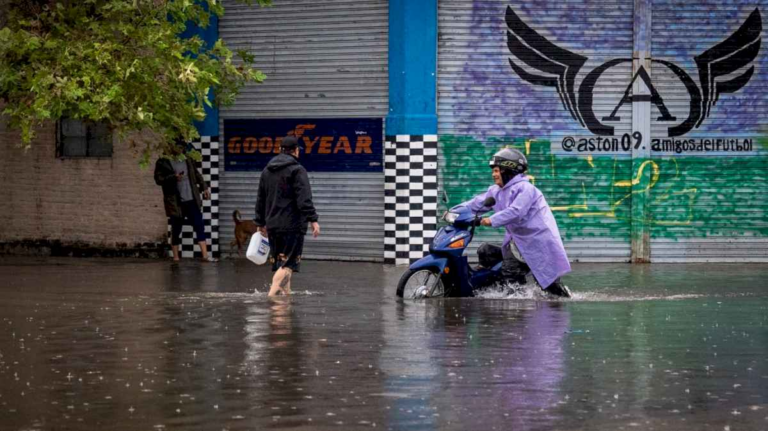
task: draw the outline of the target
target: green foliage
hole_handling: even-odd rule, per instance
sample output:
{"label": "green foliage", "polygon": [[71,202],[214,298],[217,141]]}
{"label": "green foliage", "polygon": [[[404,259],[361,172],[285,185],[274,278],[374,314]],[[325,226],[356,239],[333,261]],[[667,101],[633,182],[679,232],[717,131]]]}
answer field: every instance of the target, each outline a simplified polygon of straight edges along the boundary
{"label": "green foliage", "polygon": [[[218,0],[11,0],[6,27],[0,29],[0,94],[10,126],[21,131],[22,145],[28,147],[32,142],[35,127],[46,121],[67,117],[96,122],[106,122],[122,138],[139,131],[152,131],[162,139],[132,141],[142,150],[142,164],[146,164],[153,153],[168,154],[174,138],[180,135],[190,141],[198,136],[192,121],[205,119],[204,105],[210,105],[209,91],[215,95],[214,103],[225,106],[233,103],[237,92],[248,82],[263,82],[265,75],[252,67],[253,57],[242,52],[237,56],[220,40],[209,50],[199,37],[180,38],[188,24],[206,28],[212,15],[221,17],[225,11]],[[267,6],[272,0],[255,0],[258,5]],[[251,5],[254,0],[240,0]]]}

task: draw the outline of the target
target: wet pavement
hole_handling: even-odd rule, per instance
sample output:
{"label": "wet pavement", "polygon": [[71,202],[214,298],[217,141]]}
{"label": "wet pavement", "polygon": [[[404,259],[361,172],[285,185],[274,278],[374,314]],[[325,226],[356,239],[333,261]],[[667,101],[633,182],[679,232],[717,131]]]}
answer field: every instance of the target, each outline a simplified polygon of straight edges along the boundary
{"label": "wet pavement", "polygon": [[306,262],[294,279],[294,297],[271,301],[264,293],[271,273],[244,260],[205,264],[185,260],[181,265],[149,260],[0,258],[0,430],[154,430],[373,429],[412,430],[768,430],[768,265],[673,265],[577,264],[565,281],[575,293],[574,299],[554,301],[532,293],[511,296],[490,292],[478,298],[402,302],[393,295],[402,268],[366,263]]}

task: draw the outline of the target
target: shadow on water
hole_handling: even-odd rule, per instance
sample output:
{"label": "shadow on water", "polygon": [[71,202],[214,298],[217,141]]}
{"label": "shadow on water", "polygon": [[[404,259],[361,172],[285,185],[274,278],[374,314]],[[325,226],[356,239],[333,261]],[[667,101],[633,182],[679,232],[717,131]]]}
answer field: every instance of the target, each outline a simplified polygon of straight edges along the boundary
{"label": "shadow on water", "polygon": [[0,259],[0,429],[134,430],[139,429],[324,429],[463,430],[467,429],[566,430],[665,429],[685,430],[762,429],[768,422],[768,294],[764,286],[765,266],[728,265],[676,266],[580,265],[565,280],[577,296],[571,300],[548,300],[535,291],[512,297],[488,293],[480,298],[403,301],[394,297],[394,288],[403,269],[373,264],[307,262],[294,280],[294,297],[271,299],[264,296],[271,274],[266,268],[239,261],[208,265],[188,261],[174,267],[166,262],[85,259],[41,260]]}

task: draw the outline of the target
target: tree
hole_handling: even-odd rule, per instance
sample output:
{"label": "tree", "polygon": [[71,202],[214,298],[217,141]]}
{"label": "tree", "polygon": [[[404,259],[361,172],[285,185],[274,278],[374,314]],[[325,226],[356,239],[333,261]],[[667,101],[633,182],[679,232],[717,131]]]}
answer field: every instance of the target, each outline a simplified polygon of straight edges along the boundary
{"label": "tree", "polygon": [[[204,106],[214,104],[225,106],[232,104],[238,91],[248,82],[263,82],[265,75],[252,67],[254,57],[243,50],[235,55],[220,39],[210,48],[198,36],[180,37],[189,25],[207,28],[211,16],[221,17],[225,11],[219,0],[3,0],[7,4],[4,26],[0,31],[0,98],[12,129],[21,129],[21,146],[30,147],[34,134],[34,128],[44,122],[67,117],[89,122],[104,122],[122,138],[144,130],[152,130],[160,139],[131,141],[142,151],[141,164],[146,165],[153,153],[168,154],[173,141],[181,135],[188,141],[199,136],[192,122],[205,118]],[[255,0],[261,7],[271,4],[271,0]],[[211,90],[215,96],[213,102],[208,100]],[[254,0],[238,0],[251,5]]]}

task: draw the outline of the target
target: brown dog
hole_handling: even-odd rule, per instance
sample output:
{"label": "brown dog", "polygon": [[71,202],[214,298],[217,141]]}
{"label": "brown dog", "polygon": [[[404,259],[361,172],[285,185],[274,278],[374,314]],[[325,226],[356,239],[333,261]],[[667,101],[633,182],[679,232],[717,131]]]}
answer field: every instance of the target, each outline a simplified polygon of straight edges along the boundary
{"label": "brown dog", "polygon": [[253,220],[241,220],[241,218],[239,210],[235,210],[232,215],[235,223],[235,239],[230,244],[231,248],[237,245],[239,255],[241,255],[243,246],[247,247],[250,237],[259,230],[258,227]]}

